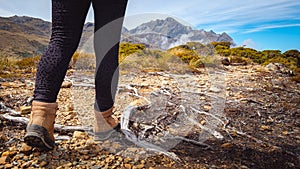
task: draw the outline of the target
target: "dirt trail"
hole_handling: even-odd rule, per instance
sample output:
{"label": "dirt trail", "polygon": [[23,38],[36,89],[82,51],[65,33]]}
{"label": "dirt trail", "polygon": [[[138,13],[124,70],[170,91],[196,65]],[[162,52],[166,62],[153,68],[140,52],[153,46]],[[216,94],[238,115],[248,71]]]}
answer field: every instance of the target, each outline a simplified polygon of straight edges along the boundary
{"label": "dirt trail", "polygon": [[[103,143],[94,143],[92,137],[85,132],[63,133],[56,132],[56,150],[49,152],[42,152],[22,144],[22,139],[25,133],[25,126],[2,118],[0,120],[0,168],[100,168],[238,168],[297,168],[300,164],[300,139],[299,135],[300,117],[300,90],[299,83],[293,82],[287,75],[265,71],[259,66],[230,66],[225,68],[209,69],[203,69],[203,73],[178,75],[164,72],[140,72],[123,74],[120,78],[119,91],[116,98],[115,115],[120,118],[123,112],[128,105],[142,96],[152,101],[152,108],[148,109],[135,111],[130,124],[130,129],[139,135],[144,131],[143,136],[145,140],[156,140],[159,146],[165,145],[161,138],[167,138],[160,131],[167,131],[172,134],[209,145],[210,147],[196,145],[185,141],[179,141],[171,142],[167,140],[168,146],[163,147],[174,153],[182,160],[177,162],[167,156],[133,145],[125,145],[108,141]],[[67,85],[61,89],[58,99],[59,107],[56,123],[69,126],[80,125],[92,125],[93,121],[92,111],[94,98],[93,75],[77,71],[68,75],[65,81],[72,81],[72,86]],[[1,87],[0,100],[5,106],[18,111],[20,106],[25,104],[28,98],[32,96],[34,78],[13,80],[1,79]],[[196,114],[197,110],[202,113],[192,117],[203,127],[192,124],[180,122],[182,110],[179,105],[188,113],[188,117]],[[220,133],[224,138],[218,139],[209,132],[203,126]],[[29,118],[29,114],[21,116]],[[1,114],[8,113],[2,110]],[[171,125],[176,123],[177,128]],[[150,128],[145,130],[145,126]]]}

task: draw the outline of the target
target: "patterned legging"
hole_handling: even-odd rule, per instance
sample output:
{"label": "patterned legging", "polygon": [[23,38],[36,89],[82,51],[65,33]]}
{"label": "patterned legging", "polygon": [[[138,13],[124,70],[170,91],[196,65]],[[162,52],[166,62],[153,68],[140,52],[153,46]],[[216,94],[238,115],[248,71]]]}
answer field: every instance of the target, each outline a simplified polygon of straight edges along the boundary
{"label": "patterned legging", "polygon": [[95,103],[95,109],[98,111],[105,111],[114,105],[114,99],[118,83],[118,50],[122,25],[127,3],[127,0],[52,0],[52,32],[50,42],[38,65],[36,77],[36,83],[34,93],[34,100],[45,102],[55,102],[62,83],[67,71],[70,60],[77,48],[81,37],[82,31],[87,13],[90,6],[92,4],[94,11],[95,24],[94,37],[94,46],[96,57],[95,88],[96,92]]}

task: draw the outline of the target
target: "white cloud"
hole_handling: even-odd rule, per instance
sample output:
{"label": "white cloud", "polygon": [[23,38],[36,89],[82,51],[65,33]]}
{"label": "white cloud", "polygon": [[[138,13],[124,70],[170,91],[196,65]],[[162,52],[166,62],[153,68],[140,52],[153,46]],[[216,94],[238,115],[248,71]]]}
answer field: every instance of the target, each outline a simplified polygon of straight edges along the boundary
{"label": "white cloud", "polygon": [[243,33],[250,33],[257,32],[267,29],[279,28],[290,27],[300,27],[300,23],[298,24],[291,24],[275,25],[266,25],[268,26],[264,25],[260,27],[257,27],[246,31]]}
{"label": "white cloud", "polygon": [[257,44],[251,39],[247,39],[243,41],[242,46],[244,46],[248,48],[257,48]]}
{"label": "white cloud", "polygon": [[245,26],[259,24],[276,20],[285,20],[289,19],[300,20],[300,1],[296,0],[274,0],[270,1],[252,0],[243,1],[229,0],[225,1],[213,0],[208,1],[204,0],[191,0],[187,1],[175,0],[167,0],[163,1],[157,0],[146,1],[136,0],[129,0],[127,15],[129,16],[135,14],[148,13],[152,12],[173,15],[182,18],[192,25],[197,26],[200,28],[211,29],[217,32],[222,32],[229,29],[232,32],[240,31]]}
{"label": "white cloud", "polygon": [[4,17],[15,15],[13,13],[4,9],[1,9],[0,7],[0,16],[6,16]]}
{"label": "white cloud", "polygon": [[[191,25],[210,30],[211,29],[218,33],[225,32],[231,33],[245,31],[252,31],[247,26],[252,25],[254,31],[261,31],[257,28],[264,26],[262,25],[270,21],[287,20],[294,20],[296,24],[300,22],[300,0],[249,0],[245,1],[231,0],[222,1],[218,0],[169,0],[129,0],[126,16],[141,15],[139,14],[152,13],[161,14],[165,16],[175,16],[184,20]],[[49,20],[50,18],[50,12],[51,4],[49,0],[40,0],[38,4],[35,0],[16,0],[12,1],[4,0],[0,0],[0,16],[15,15],[27,15],[41,18]],[[136,25],[152,19],[151,17],[141,19],[136,19],[135,23],[130,25]],[[93,21],[92,14],[90,14],[87,19],[89,21]],[[272,27],[264,27],[269,29]]]}

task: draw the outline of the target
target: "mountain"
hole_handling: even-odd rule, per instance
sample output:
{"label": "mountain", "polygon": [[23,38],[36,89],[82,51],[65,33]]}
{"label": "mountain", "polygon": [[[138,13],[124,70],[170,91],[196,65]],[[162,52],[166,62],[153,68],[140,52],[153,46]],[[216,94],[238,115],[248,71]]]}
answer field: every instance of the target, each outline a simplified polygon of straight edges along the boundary
{"label": "mountain", "polygon": [[[231,37],[225,33],[217,34],[212,31],[199,30],[195,30],[188,26],[183,25],[176,20],[170,17],[163,20],[157,19],[140,25],[133,29],[129,30],[123,26],[122,33],[122,42],[140,43],[145,44],[148,48],[166,49],[192,41],[204,43],[208,43],[214,41],[228,41],[234,43]],[[50,38],[51,30],[51,23],[40,19],[24,16],[14,16],[10,17],[0,17],[0,56],[21,56],[25,57],[40,54],[45,50]],[[85,48],[89,52],[91,52],[93,47],[92,42],[92,38],[94,30],[94,23],[85,23],[79,49]]]}
{"label": "mountain", "polygon": [[20,17],[18,16],[14,16],[8,18],[0,17],[0,54],[8,56],[30,56],[37,53],[41,53],[45,48],[49,40],[51,25],[51,23],[37,18],[28,17],[24,16]]}
{"label": "mountain", "polygon": [[190,42],[200,42],[206,44],[215,41],[219,42],[224,41],[234,43],[233,39],[227,34],[225,32],[221,34],[216,34],[215,32],[211,31],[208,32],[202,29],[200,30],[195,30],[188,26],[183,25],[176,20],[170,17],[163,20],[157,19],[157,20],[144,23],[137,27],[133,29],[128,31],[125,37],[123,33],[122,39],[123,41],[135,43],[142,43],[149,47],[163,49],[168,49],[172,47]]}

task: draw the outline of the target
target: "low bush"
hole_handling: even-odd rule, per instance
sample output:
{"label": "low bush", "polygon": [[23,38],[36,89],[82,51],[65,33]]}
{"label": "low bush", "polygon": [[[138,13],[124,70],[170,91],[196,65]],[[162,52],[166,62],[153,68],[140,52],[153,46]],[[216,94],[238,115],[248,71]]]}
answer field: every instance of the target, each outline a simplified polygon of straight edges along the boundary
{"label": "low bush", "polygon": [[29,57],[23,58],[15,63],[16,66],[21,69],[34,68],[36,67],[41,57],[39,56],[35,56],[33,57]]}

